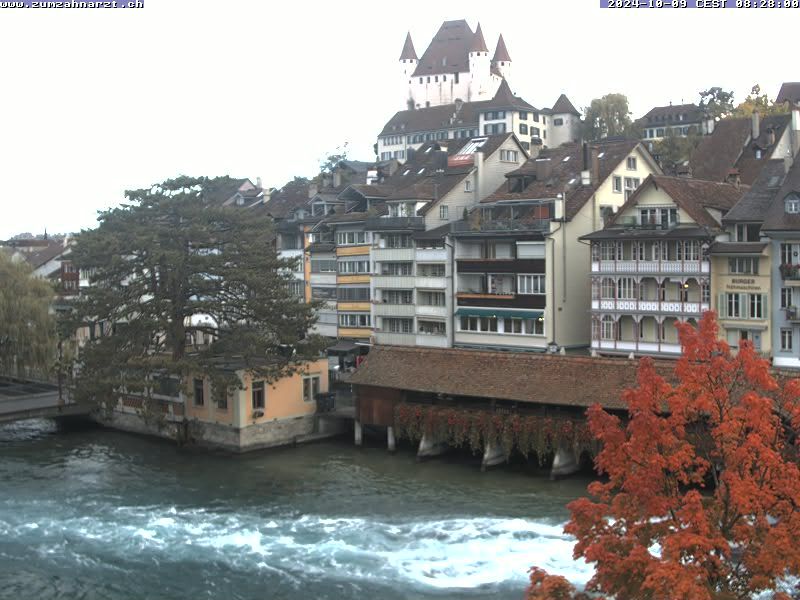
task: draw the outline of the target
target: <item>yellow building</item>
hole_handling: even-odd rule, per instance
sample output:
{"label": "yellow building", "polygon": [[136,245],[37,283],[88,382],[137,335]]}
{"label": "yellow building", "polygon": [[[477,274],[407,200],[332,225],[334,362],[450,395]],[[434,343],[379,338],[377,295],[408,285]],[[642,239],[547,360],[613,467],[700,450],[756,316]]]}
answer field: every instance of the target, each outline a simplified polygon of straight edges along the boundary
{"label": "yellow building", "polygon": [[304,364],[299,372],[270,383],[242,370],[235,372],[242,382],[242,388],[230,391],[221,398],[213,394],[208,378],[202,377],[193,378],[189,383],[188,392],[185,396],[185,418],[188,423],[201,426],[190,428],[190,437],[196,442],[238,451],[250,450],[293,443],[307,438],[315,433],[315,416],[317,412],[317,401],[320,394],[327,394],[329,387],[327,358]]}

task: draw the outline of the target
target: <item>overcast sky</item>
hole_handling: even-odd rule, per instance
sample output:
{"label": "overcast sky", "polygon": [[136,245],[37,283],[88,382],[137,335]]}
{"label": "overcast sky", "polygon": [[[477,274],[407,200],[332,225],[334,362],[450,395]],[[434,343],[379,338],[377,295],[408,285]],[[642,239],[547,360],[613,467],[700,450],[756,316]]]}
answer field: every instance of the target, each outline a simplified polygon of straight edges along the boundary
{"label": "overcast sky", "polygon": [[606,92],[625,92],[635,118],[654,105],[697,101],[697,91],[715,85],[734,90],[736,101],[742,100],[756,81],[774,98],[782,81],[800,79],[792,69],[798,10],[600,9],[598,0],[539,0],[499,4],[467,0],[460,3],[408,0],[401,3],[147,0],[143,9],[0,9],[0,170],[3,182],[0,239],[22,232],[68,232],[94,225],[97,210],[119,203],[126,189],[144,187],[177,174],[261,178],[265,186],[279,187],[294,175],[313,175],[321,157],[347,140],[351,158],[372,160],[374,138],[394,112],[402,107],[398,60],[407,29],[420,56],[443,20],[466,18],[473,29],[479,20],[491,51],[502,31],[513,61],[512,89],[537,107],[548,106],[564,91],[579,109]]}

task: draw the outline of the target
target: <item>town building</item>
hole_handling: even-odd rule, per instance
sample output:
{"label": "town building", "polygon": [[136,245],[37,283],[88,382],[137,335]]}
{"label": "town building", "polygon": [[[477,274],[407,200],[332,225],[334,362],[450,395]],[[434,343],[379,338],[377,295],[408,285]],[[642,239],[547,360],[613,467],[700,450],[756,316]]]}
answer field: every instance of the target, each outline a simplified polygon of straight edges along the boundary
{"label": "town building", "polygon": [[[681,350],[675,326],[677,322],[697,322],[704,311],[714,308],[712,301],[710,247],[722,230],[722,218],[741,197],[744,190],[736,185],[651,174],[603,228],[581,238],[591,242],[591,349],[604,354],[624,353],[677,356]],[[735,302],[727,313],[737,318],[752,314],[752,321],[762,325],[766,309],[761,296],[751,302],[751,296],[745,298],[746,305],[741,305],[739,296],[719,295],[716,309],[724,311],[729,302]]]}
{"label": "town building", "polygon": [[397,112],[385,125],[378,137],[378,155],[381,160],[407,160],[410,149],[418,149],[422,144],[433,141],[462,140],[479,136],[514,133],[525,150],[534,155],[542,146],[556,146],[568,142],[577,142],[580,137],[581,122],[579,113],[563,93],[552,107],[538,109],[520,97],[514,95],[508,83],[503,79],[493,95],[489,99],[478,101],[468,101],[458,98],[449,103],[436,106],[408,109]]}
{"label": "town building", "polygon": [[599,228],[649,174],[661,172],[645,147],[638,141],[602,141],[590,145],[569,144],[545,150],[506,176],[507,181],[473,210],[467,219],[453,224],[451,236],[455,247],[455,346],[466,347],[541,351],[585,347],[589,345],[589,287],[586,283],[589,271],[589,246],[577,239]]}
{"label": "town building", "polygon": [[706,115],[705,111],[694,104],[671,105],[654,107],[634,123],[642,130],[642,140],[657,141],[668,136],[685,137],[691,134],[706,135],[713,133],[714,127],[714,119]]}
{"label": "town building", "polygon": [[704,137],[690,157],[689,164],[692,177],[709,181],[739,183],[746,185],[752,185],[764,165],[771,159],[791,158],[796,152],[792,150],[794,141],[798,138],[798,130],[792,127],[792,116],[788,114],[773,115],[762,117],[757,113],[753,113],[752,117],[738,118],[727,118],[717,122],[711,135]]}

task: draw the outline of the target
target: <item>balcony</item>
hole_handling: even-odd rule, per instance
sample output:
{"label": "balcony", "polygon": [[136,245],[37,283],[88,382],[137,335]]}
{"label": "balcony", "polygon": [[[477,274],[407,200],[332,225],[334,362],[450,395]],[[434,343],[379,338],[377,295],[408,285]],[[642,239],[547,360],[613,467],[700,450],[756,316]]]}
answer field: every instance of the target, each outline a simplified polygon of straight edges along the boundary
{"label": "balcony", "polygon": [[424,217],[410,216],[412,217],[370,217],[365,220],[365,229],[373,231],[413,230],[418,230],[423,231],[425,227]]}
{"label": "balcony", "polygon": [[549,232],[551,219],[536,219],[523,221],[516,219],[497,219],[493,220],[456,221],[451,224],[451,232],[455,234],[462,234],[492,232],[494,233],[511,232]]}
{"label": "balcony", "polygon": [[641,222],[639,216],[633,216],[629,217],[621,217],[615,220],[614,226],[615,228],[620,227],[627,229],[652,230],[669,230],[678,227],[680,224],[678,219],[676,219],[671,222]]}
{"label": "balcony", "polygon": [[779,267],[781,278],[785,281],[800,281],[800,265],[794,264],[781,264]]}
{"label": "balcony", "polygon": [[663,260],[657,261],[617,260],[600,260],[591,262],[591,273],[641,273],[645,274],[666,273],[672,274],[685,273],[710,273],[710,262],[706,260],[676,261]]}
{"label": "balcony", "polygon": [[705,311],[710,310],[710,304],[702,302],[658,301],[626,299],[594,299],[592,302],[592,310],[607,311],[631,312],[653,314],[657,313],[672,314],[684,314],[700,316]]}
{"label": "balcony", "polygon": [[446,306],[424,305],[416,305],[415,314],[420,317],[447,318],[449,314],[449,312]]}
{"label": "balcony", "polygon": [[465,291],[456,293],[458,306],[467,307],[486,307],[509,308],[544,309],[546,305],[546,296],[543,294],[521,294],[509,293],[497,294]]}
{"label": "balcony", "polygon": [[628,353],[630,352],[646,354],[661,354],[678,355],[682,352],[680,344],[656,341],[652,342],[605,340],[592,339],[591,344],[591,348],[599,351],[622,352]]}
{"label": "balcony", "polygon": [[374,335],[376,344],[395,345],[400,345],[411,346],[415,345],[416,337],[414,333],[394,333],[390,332],[376,331]]}
{"label": "balcony", "polygon": [[414,287],[422,289],[447,289],[447,281],[446,277],[418,276],[414,278]]}
{"label": "balcony", "polygon": [[459,273],[545,273],[545,259],[520,259],[508,258],[504,259],[486,258],[457,258],[457,268]]}
{"label": "balcony", "polygon": [[375,316],[398,317],[413,317],[415,313],[415,304],[392,304],[380,302],[376,302],[373,306]]}
{"label": "balcony", "polygon": [[415,252],[415,260],[418,262],[428,263],[429,262],[445,262],[448,257],[446,249],[442,248],[418,249]]}
{"label": "balcony", "polygon": [[796,306],[791,306],[793,307],[788,307],[784,309],[786,317],[786,320],[792,323],[800,323],[800,307]]}
{"label": "balcony", "polygon": [[377,262],[384,262],[395,261],[410,262],[414,260],[415,256],[415,250],[412,248],[381,248],[373,248],[372,253],[372,259]]}

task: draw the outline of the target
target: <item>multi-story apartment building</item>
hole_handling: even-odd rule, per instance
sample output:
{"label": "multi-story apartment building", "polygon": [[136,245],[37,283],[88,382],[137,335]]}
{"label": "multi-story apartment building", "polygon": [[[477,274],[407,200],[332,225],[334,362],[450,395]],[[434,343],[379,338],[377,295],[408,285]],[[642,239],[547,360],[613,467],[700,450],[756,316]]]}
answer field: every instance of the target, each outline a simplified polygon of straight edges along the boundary
{"label": "multi-story apartment building", "polygon": [[399,111],[387,122],[378,137],[378,153],[381,160],[397,159],[404,162],[408,157],[410,149],[417,149],[425,142],[453,140],[461,141],[471,137],[509,133],[514,133],[525,150],[534,155],[541,146],[557,146],[563,143],[577,141],[580,136],[580,115],[566,96],[562,94],[551,109],[547,108],[538,109],[520,97],[514,95],[507,82],[503,80],[492,97],[486,100],[469,102],[457,99],[451,103],[423,108]]}
{"label": "multi-story apartment building", "polygon": [[[603,229],[582,237],[591,242],[591,349],[603,353],[630,353],[656,355],[677,355],[680,351],[675,323],[679,321],[697,321],[703,312],[712,308],[710,247],[722,229],[722,216],[736,204],[744,191],[737,185],[654,175],[647,178]],[[764,315],[761,295],[755,300],[727,292],[719,294],[718,309],[735,318],[743,317],[753,306],[752,319],[759,319]]]}
{"label": "multi-story apartment building", "polygon": [[595,230],[613,213],[648,174],[661,172],[643,144],[635,141],[604,142],[588,145],[569,144],[545,150],[518,169],[507,174],[507,182],[482,202],[467,219],[454,224],[451,233],[455,247],[455,345],[541,351],[585,346],[589,344],[588,285],[589,250],[587,244],[579,242],[578,238]]}
{"label": "multi-story apartment building", "polygon": [[642,130],[642,139],[648,141],[657,141],[669,135],[680,137],[685,137],[691,134],[707,135],[713,133],[715,123],[713,118],[707,116],[703,110],[694,104],[687,104],[671,105],[654,107],[642,117],[636,121],[636,125]]}
{"label": "multi-story apartment building", "polygon": [[372,260],[374,272],[372,284],[374,338],[377,343],[446,347],[452,345],[452,244],[445,242],[451,223],[458,221],[482,199],[499,186],[506,174],[524,163],[528,157],[515,135],[509,133],[465,140],[445,146],[444,142],[426,144],[385,184],[395,189],[386,199],[386,214],[369,219],[366,226],[373,234]]}

